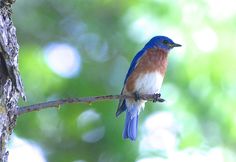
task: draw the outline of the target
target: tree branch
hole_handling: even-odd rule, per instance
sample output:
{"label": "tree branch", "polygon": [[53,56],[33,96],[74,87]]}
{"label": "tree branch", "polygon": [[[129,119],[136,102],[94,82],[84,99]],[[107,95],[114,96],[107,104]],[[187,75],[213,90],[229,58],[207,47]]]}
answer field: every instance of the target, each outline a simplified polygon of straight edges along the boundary
{"label": "tree branch", "polygon": [[[94,96],[90,97],[74,98],[69,98],[56,100],[52,101],[44,102],[32,105],[20,107],[17,110],[16,114],[19,115],[29,112],[42,110],[43,109],[55,107],[60,107],[61,105],[73,103],[89,103],[101,101],[119,99],[127,99],[125,98],[135,99],[135,96],[123,95],[108,95],[104,96]],[[146,95],[141,95],[140,94],[139,99],[151,101],[156,102],[164,102],[165,100],[161,98],[160,99],[160,94],[144,94]]]}

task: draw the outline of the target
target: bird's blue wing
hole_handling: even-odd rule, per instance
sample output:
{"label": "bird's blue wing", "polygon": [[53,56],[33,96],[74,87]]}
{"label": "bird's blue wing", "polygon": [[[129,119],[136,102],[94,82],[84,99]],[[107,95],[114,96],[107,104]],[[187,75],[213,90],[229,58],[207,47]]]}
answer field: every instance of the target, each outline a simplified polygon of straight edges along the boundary
{"label": "bird's blue wing", "polygon": [[127,80],[130,75],[134,70],[137,64],[138,60],[142,57],[145,52],[145,50],[143,49],[140,51],[139,51],[133,59],[130,66],[125,78],[124,84],[125,84]]}
{"label": "bird's blue wing", "polygon": [[[138,60],[142,57],[145,52],[145,49],[142,49],[142,50],[138,52],[132,61],[129,69],[126,75],[126,77],[124,83],[125,84],[128,78],[134,70],[137,64]],[[120,99],[119,101],[118,108],[116,114],[117,117],[124,111],[127,109],[125,99]],[[123,93],[123,89],[122,88],[121,94]]]}

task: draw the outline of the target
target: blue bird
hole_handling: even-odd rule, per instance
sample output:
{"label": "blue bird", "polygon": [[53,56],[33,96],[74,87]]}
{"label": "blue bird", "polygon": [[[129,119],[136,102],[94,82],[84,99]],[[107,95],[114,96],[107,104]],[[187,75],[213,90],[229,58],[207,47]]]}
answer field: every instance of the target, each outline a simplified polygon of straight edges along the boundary
{"label": "blue bird", "polygon": [[141,109],[144,109],[145,103],[147,101],[141,100],[137,97],[141,94],[159,94],[160,90],[166,70],[167,66],[167,58],[169,51],[175,47],[180,47],[181,45],[173,42],[170,38],[163,36],[155,36],[145,45],[143,49],[139,51],[133,59],[124,81],[124,85],[121,94],[128,95],[132,95],[136,96],[135,99],[120,99],[119,101],[118,108],[116,114],[117,118],[122,112],[126,111],[126,115],[125,126],[123,132],[123,138],[126,139],[135,140],[137,136],[138,124],[138,117]]}

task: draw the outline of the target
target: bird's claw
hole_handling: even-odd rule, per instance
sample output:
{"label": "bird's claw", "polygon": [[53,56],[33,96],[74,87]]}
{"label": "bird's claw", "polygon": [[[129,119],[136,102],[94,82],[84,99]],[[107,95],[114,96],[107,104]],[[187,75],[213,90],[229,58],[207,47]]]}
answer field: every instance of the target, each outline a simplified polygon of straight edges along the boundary
{"label": "bird's claw", "polygon": [[140,100],[140,94],[136,92],[134,92],[134,99],[137,103],[138,100]]}
{"label": "bird's claw", "polygon": [[157,93],[153,95],[153,102],[158,102],[156,101],[160,102],[164,102],[166,100],[162,98],[161,99],[161,94],[159,93]]}

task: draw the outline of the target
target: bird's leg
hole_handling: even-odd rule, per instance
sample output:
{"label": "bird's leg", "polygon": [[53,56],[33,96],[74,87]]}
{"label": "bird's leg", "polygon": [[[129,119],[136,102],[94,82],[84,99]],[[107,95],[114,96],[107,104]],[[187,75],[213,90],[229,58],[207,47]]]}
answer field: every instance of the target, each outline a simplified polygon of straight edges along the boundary
{"label": "bird's leg", "polygon": [[160,102],[164,102],[166,100],[161,98],[161,94],[159,93],[155,93],[153,96],[153,102],[158,102],[156,101]]}
{"label": "bird's leg", "polygon": [[140,95],[136,90],[133,94],[134,95],[134,99],[137,103],[138,100],[140,100]]}

